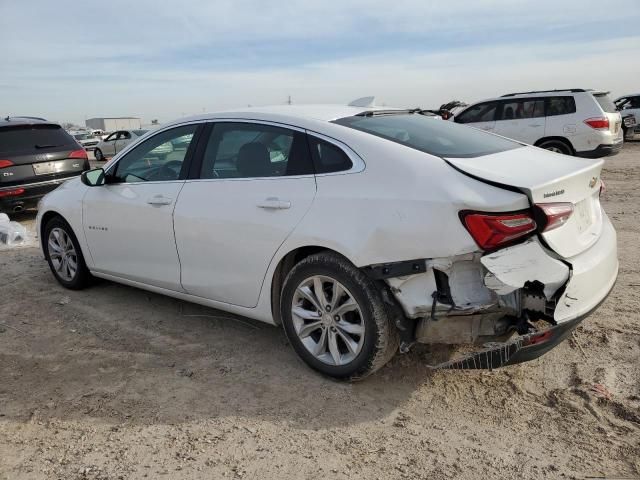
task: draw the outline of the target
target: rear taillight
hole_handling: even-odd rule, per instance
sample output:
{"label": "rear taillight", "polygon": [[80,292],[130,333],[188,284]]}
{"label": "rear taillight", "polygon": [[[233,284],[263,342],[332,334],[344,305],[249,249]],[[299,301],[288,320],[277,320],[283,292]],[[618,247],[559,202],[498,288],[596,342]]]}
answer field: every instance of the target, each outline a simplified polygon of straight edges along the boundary
{"label": "rear taillight", "polygon": [[544,214],[546,218],[546,223],[543,231],[546,232],[558,228],[566,223],[574,211],[574,206],[570,203],[545,203],[536,205]]}
{"label": "rear taillight", "polygon": [[491,250],[509,243],[517,239],[527,236],[537,228],[536,223],[530,212],[498,213],[476,212],[461,212],[461,218],[463,223],[479,247],[485,250]]}
{"label": "rear taillight", "polygon": [[80,149],[82,150],[77,150],[73,151],[69,154],[67,158],[72,159],[88,159],[88,155],[84,149]]}
{"label": "rear taillight", "polygon": [[609,123],[609,119],[606,117],[595,117],[584,120],[584,123],[591,127],[591,128],[601,130],[605,130],[609,129],[610,124]]}
{"label": "rear taillight", "polygon": [[15,189],[0,191],[0,198],[6,197],[17,196],[21,195],[25,192],[24,188],[18,188],[16,189]]}
{"label": "rear taillight", "polygon": [[0,161],[0,168],[4,168],[9,167],[14,165],[14,163],[12,161],[3,159],[1,160]]}

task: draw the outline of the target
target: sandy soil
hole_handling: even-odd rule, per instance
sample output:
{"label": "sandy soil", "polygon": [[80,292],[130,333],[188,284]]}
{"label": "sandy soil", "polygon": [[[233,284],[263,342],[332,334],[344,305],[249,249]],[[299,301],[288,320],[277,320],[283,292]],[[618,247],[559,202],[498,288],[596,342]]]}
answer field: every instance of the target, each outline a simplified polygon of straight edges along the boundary
{"label": "sandy soil", "polygon": [[[279,478],[393,478],[428,479],[459,478],[584,478],[588,476],[640,477],[640,274],[638,240],[640,233],[640,142],[627,145],[621,154],[606,161],[604,204],[618,231],[621,264],[618,284],[606,303],[578,329],[574,337],[537,361],[496,371],[435,371],[428,369],[429,349],[420,348],[398,357],[376,375],[358,384],[339,383],[320,377],[299,362],[280,329],[105,281],[83,292],[69,292],[57,285],[36,247],[0,251],[0,479]],[[32,226],[33,216],[25,215],[19,219]]]}

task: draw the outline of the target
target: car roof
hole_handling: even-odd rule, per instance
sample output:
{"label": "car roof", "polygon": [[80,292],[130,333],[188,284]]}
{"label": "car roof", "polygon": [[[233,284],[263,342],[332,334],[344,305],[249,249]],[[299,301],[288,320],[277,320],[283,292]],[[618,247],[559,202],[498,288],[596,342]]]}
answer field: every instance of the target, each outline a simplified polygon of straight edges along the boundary
{"label": "car roof", "polygon": [[57,123],[48,121],[42,118],[34,117],[7,116],[0,118],[0,128],[5,127],[13,126],[32,125],[55,125],[60,126]]}
{"label": "car roof", "polygon": [[281,105],[257,107],[251,107],[233,110],[215,112],[184,118],[165,124],[165,126],[193,121],[236,118],[245,120],[250,119],[267,121],[271,120],[286,123],[290,122],[294,124],[307,123],[327,122],[372,111],[406,110],[400,108],[378,107],[361,107],[325,104],[315,105],[307,105],[298,104],[294,105]]}

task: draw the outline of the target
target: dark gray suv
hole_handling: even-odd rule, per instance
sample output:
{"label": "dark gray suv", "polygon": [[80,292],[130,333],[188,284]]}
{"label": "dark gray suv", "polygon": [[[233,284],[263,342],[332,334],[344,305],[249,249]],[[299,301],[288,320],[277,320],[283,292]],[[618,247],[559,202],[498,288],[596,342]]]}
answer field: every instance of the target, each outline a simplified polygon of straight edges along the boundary
{"label": "dark gray suv", "polygon": [[0,212],[17,212],[36,206],[40,198],[66,180],[79,175],[90,168],[86,151],[60,125],[41,119],[29,117],[7,117],[0,120]]}

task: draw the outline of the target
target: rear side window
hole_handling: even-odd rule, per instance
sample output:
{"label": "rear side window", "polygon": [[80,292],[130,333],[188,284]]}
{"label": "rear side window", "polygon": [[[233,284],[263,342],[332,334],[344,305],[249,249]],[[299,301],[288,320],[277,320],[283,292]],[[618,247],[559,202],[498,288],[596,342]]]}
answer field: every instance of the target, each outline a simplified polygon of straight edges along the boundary
{"label": "rear side window", "polygon": [[465,157],[476,157],[505,151],[521,147],[519,143],[472,128],[418,114],[396,114],[380,116],[355,116],[338,119],[335,123],[359,130],[436,156],[456,158]]}
{"label": "rear side window", "polygon": [[605,113],[616,113],[617,109],[615,105],[611,100],[607,94],[593,94],[596,100]]}
{"label": "rear side window", "polygon": [[502,120],[511,120],[537,118],[545,116],[544,109],[544,100],[540,99],[523,99],[510,101],[503,104],[502,115]]}
{"label": "rear side window", "polygon": [[273,177],[312,174],[313,169],[305,134],[284,128],[262,124],[222,122],[214,124],[204,155],[200,178],[207,179],[250,178]]}
{"label": "rear side window", "polygon": [[486,122],[495,120],[495,116],[497,108],[497,102],[490,102],[486,103],[483,103],[476,105],[470,107],[454,118],[456,123],[469,123]]}
{"label": "rear side window", "polygon": [[44,149],[62,146],[69,146],[74,147],[78,144],[67,132],[58,125],[22,125],[24,126],[6,127],[0,128],[0,152],[8,154],[22,152],[39,151]]}
{"label": "rear side window", "polygon": [[353,166],[352,162],[345,152],[335,145],[315,137],[308,136],[315,172],[319,174],[337,172],[350,170]]}
{"label": "rear side window", "polygon": [[547,116],[555,116],[560,115],[571,114],[576,112],[576,108],[575,99],[571,96],[558,96],[556,97],[548,97],[547,102]]}

